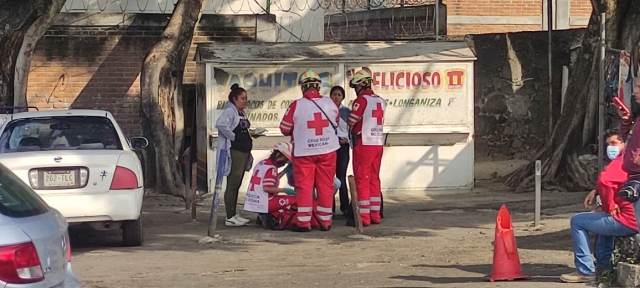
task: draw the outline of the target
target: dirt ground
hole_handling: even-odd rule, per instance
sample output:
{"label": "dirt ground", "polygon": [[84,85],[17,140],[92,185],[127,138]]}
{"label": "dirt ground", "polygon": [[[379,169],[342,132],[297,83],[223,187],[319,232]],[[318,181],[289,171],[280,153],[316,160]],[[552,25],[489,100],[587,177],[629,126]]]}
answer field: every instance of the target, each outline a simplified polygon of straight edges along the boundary
{"label": "dirt ground", "polygon": [[[344,226],[344,216],[336,215],[332,231],[301,234],[285,231],[268,231],[253,225],[237,228],[225,228],[222,206],[218,224],[219,242],[199,245],[198,240],[206,235],[209,206],[198,206],[198,224],[189,223],[189,213],[180,212],[184,205],[179,201],[165,196],[150,196],[145,199],[143,218],[147,241],[143,247],[129,248],[120,247],[120,236],[118,232],[102,233],[74,230],[72,237],[74,271],[86,287],[369,287],[586,287],[591,285],[559,283],[558,278],[560,274],[574,271],[568,218],[574,213],[584,211],[581,203],[585,193],[544,193],[542,203],[542,228],[532,229],[534,203],[533,194],[512,194],[498,184],[477,183],[477,189],[464,193],[451,191],[432,193],[428,196],[400,197],[385,194],[385,217],[382,224],[365,228],[365,234],[375,237],[369,240],[354,240],[346,237],[355,233],[353,228]],[[522,267],[525,274],[533,276],[527,281],[489,283],[483,280],[483,276],[491,272],[496,211],[504,202],[512,213]]]}

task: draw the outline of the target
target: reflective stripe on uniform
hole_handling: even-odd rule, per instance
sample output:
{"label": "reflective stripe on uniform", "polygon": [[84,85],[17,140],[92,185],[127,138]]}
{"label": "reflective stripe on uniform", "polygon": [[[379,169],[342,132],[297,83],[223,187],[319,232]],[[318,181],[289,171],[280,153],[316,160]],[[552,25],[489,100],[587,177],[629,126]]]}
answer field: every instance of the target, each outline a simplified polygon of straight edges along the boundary
{"label": "reflective stripe on uniform", "polygon": [[311,221],[311,216],[297,216],[298,221],[303,222],[307,222]]}
{"label": "reflective stripe on uniform", "polygon": [[312,207],[298,207],[298,212],[312,212]]}
{"label": "reflective stripe on uniform", "polygon": [[317,211],[320,212],[329,213],[333,213],[333,209],[332,208],[328,208],[320,206],[317,206]]}

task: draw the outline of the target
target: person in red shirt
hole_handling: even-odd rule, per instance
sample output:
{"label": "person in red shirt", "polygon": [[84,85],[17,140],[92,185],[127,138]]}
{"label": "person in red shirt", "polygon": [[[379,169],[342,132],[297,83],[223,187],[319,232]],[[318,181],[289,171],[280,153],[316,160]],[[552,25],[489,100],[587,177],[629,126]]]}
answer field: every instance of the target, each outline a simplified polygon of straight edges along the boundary
{"label": "person in red shirt", "polygon": [[246,211],[260,213],[256,223],[266,228],[271,228],[279,226],[277,222],[284,210],[288,210],[292,206],[296,204],[295,200],[295,196],[290,196],[295,193],[293,189],[289,188],[279,188],[280,179],[284,173],[278,173],[278,169],[289,163],[291,159],[291,144],[287,142],[280,142],[275,145],[270,156],[268,158],[261,161],[255,166],[245,198],[244,209]]}
{"label": "person in red shirt", "polygon": [[[354,89],[357,96],[352,105],[352,109],[348,119],[348,124],[351,128],[351,142],[353,146],[353,162],[354,176],[358,197],[358,203],[363,226],[381,223],[381,216],[380,212],[382,199],[380,176],[381,159],[383,154],[384,136],[383,129],[386,101],[372,91],[372,78],[369,72],[365,70],[355,72],[349,86]],[[347,219],[347,225],[354,226],[354,219]]]}
{"label": "person in red shirt", "polygon": [[[621,140],[619,133],[609,133],[607,140],[608,144],[607,155],[612,160],[599,175],[596,187],[596,193],[601,197],[601,211],[581,213],[574,215],[570,220],[573,242],[574,261],[578,271],[568,274],[561,275],[560,279],[564,282],[573,283],[578,283],[594,281],[597,274],[611,269],[611,256],[614,249],[614,237],[622,237],[634,235],[638,232],[638,224],[636,220],[633,203],[624,200],[617,194],[621,187],[627,180],[628,175],[623,168],[623,157],[625,144]],[[596,264],[592,259],[590,251],[589,232],[597,235],[595,250]],[[585,200],[585,204],[590,204],[595,196],[590,193]]]}
{"label": "person in red shirt", "polygon": [[[337,131],[339,116],[338,108],[329,97],[325,97],[319,94],[321,80],[318,74],[310,70],[301,74],[299,78],[303,97],[293,102],[288,108],[280,124],[280,130],[283,135],[290,136],[293,147],[293,172],[295,180],[296,200],[298,207],[296,216],[297,223],[291,226],[291,230],[297,232],[311,232],[311,221],[314,211],[322,231],[329,231],[332,223],[334,198],[334,177],[336,169],[336,152],[340,146]],[[313,192],[315,186],[317,192],[316,205],[313,205]]]}

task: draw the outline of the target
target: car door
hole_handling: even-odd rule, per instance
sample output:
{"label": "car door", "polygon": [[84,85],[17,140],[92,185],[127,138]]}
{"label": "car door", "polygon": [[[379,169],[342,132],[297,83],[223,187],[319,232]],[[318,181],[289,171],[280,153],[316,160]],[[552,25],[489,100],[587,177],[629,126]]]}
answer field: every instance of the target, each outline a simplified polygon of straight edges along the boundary
{"label": "car door", "polygon": [[[35,248],[44,279],[45,287],[51,287],[64,281],[68,262],[67,254],[70,250],[67,229],[67,223],[62,215],[54,209],[49,207],[38,195],[3,165],[0,165],[0,213],[6,223],[10,221],[13,225],[14,232],[20,230],[28,237]],[[25,241],[28,238],[20,239],[15,238],[15,243],[0,243],[2,247],[31,244]],[[33,268],[35,274],[39,273],[37,268]]]}

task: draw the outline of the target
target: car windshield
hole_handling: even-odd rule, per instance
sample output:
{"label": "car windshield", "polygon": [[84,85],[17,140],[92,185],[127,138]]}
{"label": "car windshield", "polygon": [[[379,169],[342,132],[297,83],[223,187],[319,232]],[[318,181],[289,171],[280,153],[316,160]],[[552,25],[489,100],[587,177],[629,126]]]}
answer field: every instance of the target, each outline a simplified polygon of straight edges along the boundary
{"label": "car windshield", "polygon": [[47,205],[40,197],[13,173],[3,165],[0,165],[0,214],[9,217],[16,218],[31,217],[46,213],[49,209]]}
{"label": "car windshield", "polygon": [[58,117],[51,117],[20,119],[11,121],[6,127],[0,136],[0,153],[7,153],[33,151],[105,149],[112,150],[122,150],[122,144],[119,139],[118,135],[112,122],[107,117],[85,116],[62,116]]}

